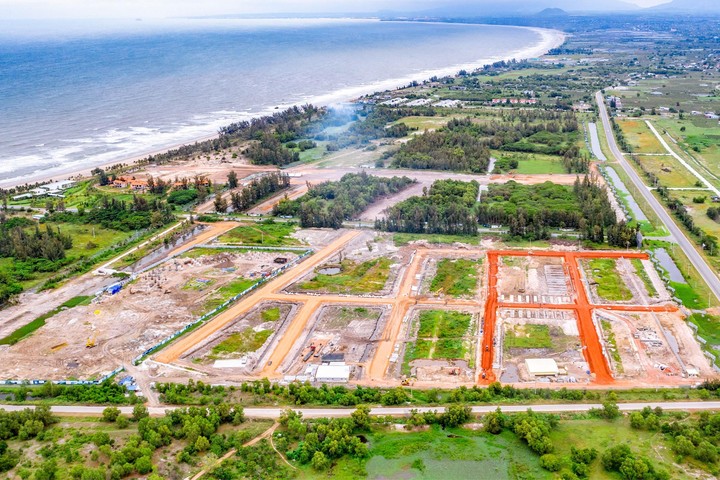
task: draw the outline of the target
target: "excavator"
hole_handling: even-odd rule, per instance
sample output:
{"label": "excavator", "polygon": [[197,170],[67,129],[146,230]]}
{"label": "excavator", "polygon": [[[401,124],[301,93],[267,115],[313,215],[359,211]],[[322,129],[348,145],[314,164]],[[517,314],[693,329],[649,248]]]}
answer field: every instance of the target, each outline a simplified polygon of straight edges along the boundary
{"label": "excavator", "polygon": [[88,338],[86,342],[86,348],[93,348],[96,346],[97,342],[96,336],[94,333],[93,336]]}

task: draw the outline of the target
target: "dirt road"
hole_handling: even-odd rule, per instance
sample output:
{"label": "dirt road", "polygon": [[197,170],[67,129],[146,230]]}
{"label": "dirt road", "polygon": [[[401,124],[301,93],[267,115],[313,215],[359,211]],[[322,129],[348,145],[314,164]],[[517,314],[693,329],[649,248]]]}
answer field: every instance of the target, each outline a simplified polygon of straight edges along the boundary
{"label": "dirt road", "polygon": [[272,280],[213,319],[188,335],[181,338],[157,354],[155,358],[158,362],[171,363],[177,360],[182,354],[193,346],[201,342],[239,316],[249,311],[268,296],[279,291],[329,258],[360,233],[356,231],[349,231],[331,243],[321,251],[312,256],[307,260],[292,268],[284,274]]}

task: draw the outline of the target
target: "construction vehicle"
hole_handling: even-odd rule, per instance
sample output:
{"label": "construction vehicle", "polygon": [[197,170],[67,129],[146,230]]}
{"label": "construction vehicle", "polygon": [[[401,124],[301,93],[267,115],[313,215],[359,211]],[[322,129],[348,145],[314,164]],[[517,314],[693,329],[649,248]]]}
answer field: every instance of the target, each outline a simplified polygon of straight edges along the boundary
{"label": "construction vehicle", "polygon": [[97,344],[95,335],[92,335],[94,336],[88,338],[86,342],[86,348],[94,348],[96,345]]}

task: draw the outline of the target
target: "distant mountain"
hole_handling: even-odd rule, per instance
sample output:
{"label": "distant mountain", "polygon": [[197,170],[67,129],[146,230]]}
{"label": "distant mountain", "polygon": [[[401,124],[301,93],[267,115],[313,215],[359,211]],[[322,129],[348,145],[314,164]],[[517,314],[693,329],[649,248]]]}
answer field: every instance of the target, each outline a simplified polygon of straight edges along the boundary
{"label": "distant mountain", "polygon": [[452,3],[419,12],[412,13],[430,16],[443,17],[460,16],[464,17],[481,16],[513,15],[517,14],[524,15],[534,15],[548,10],[553,11],[561,10],[567,13],[582,12],[634,11],[641,10],[636,5],[619,0],[604,0],[600,2],[596,0],[508,0],[501,2],[489,2],[491,3],[468,1],[459,3]]}
{"label": "distant mountain", "polygon": [[720,13],[720,2],[717,0],[674,0],[669,3],[663,4],[646,9],[648,12],[667,13],[671,12],[686,13]]}
{"label": "distant mountain", "polygon": [[565,10],[558,8],[547,8],[536,14],[539,16],[548,17],[552,17],[565,16],[570,15]]}

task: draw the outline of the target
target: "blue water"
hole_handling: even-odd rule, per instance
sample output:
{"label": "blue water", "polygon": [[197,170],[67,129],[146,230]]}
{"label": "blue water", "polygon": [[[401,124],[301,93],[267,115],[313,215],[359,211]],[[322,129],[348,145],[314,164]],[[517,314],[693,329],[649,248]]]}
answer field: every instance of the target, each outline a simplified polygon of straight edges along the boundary
{"label": "blue water", "polygon": [[423,79],[434,73],[451,73],[462,67],[516,55],[542,40],[536,31],[510,27],[337,20],[330,21],[288,20],[276,22],[245,20],[179,20],[155,25],[139,22],[131,28],[99,28],[87,33],[82,27],[53,30],[52,25],[30,31],[20,28],[0,34],[0,186],[20,177],[30,181],[34,176],[123,160],[208,135],[227,123],[273,111],[274,107],[309,102],[328,104],[382,88],[393,88],[411,79]]}

